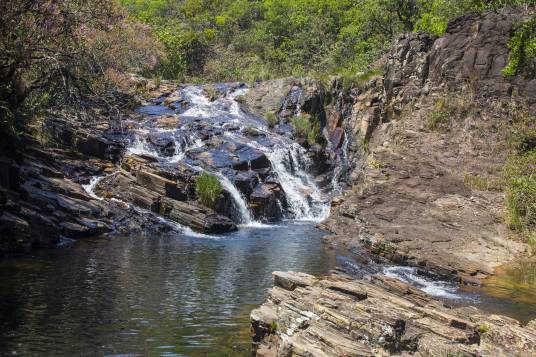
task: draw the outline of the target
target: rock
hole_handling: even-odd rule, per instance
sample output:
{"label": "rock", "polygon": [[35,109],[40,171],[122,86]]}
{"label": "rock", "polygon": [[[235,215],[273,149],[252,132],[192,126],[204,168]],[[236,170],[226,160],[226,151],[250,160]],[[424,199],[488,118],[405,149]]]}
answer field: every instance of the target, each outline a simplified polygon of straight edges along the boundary
{"label": "rock", "polygon": [[[227,217],[216,214],[213,210],[199,205],[193,202],[183,202],[169,196],[170,192],[175,192],[176,183],[168,180],[160,176],[146,172],[140,169],[135,178],[121,174],[116,177],[111,177],[107,180],[103,180],[102,187],[106,189],[111,196],[123,201],[132,203],[136,206],[151,211],[180,224],[191,228],[196,231],[207,233],[223,233],[233,231],[237,229],[236,225]],[[143,177],[139,181],[138,177]]]}
{"label": "rock", "polygon": [[0,186],[5,188],[9,190],[18,190],[20,185],[20,170],[18,166],[15,162],[10,159],[6,158],[0,158]]}
{"label": "rock", "polygon": [[255,217],[261,219],[271,222],[281,220],[283,213],[281,209],[282,205],[281,203],[284,199],[280,185],[277,183],[265,183],[263,184],[258,184],[254,191],[250,195],[250,204]]}
{"label": "rock", "polygon": [[10,252],[30,251],[31,246],[30,226],[28,222],[8,212],[2,212],[0,216],[0,254]]}
{"label": "rock", "polygon": [[141,186],[149,189],[170,198],[181,201],[187,201],[187,195],[184,191],[184,185],[180,185],[175,181],[169,180],[154,173],[141,169],[136,172],[136,183]]}
{"label": "rock", "polygon": [[255,170],[272,167],[269,160],[266,156],[261,150],[253,148],[249,146],[244,146],[233,153],[238,156],[239,161],[233,166],[234,169],[239,170],[248,170],[250,169]]}
{"label": "rock", "polygon": [[451,308],[404,283],[382,276],[375,276],[368,280],[352,280],[343,276],[333,275],[320,279],[303,273],[287,272],[274,272],[274,287],[270,290],[267,302],[251,313],[251,323],[257,356],[407,356],[412,355],[429,356],[465,355],[484,356],[529,356],[536,353],[536,331],[521,327],[517,321],[501,316],[487,316],[474,308]]}

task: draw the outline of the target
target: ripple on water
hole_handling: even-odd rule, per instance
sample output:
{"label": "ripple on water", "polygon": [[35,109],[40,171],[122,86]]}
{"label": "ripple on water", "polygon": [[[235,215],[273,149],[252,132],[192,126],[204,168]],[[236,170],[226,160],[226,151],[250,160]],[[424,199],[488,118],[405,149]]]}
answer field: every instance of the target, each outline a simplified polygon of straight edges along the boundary
{"label": "ripple on water", "polygon": [[22,355],[56,356],[61,355],[79,355],[82,350],[89,355],[119,355],[246,356],[250,356],[249,311],[263,302],[272,283],[271,273],[275,270],[294,270],[323,275],[334,266],[335,260],[330,251],[326,251],[320,239],[323,233],[314,228],[313,224],[308,225],[285,222],[271,228],[244,228],[240,231],[213,239],[179,233],[163,236],[120,237],[104,241],[85,240],[67,248],[36,253],[33,257],[0,262],[0,355],[10,355],[15,351]]}

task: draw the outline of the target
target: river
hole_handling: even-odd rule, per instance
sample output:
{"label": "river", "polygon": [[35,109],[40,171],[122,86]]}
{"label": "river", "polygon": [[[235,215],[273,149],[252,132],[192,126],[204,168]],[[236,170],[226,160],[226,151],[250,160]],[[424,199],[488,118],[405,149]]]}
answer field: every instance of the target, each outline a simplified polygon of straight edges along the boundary
{"label": "river", "polygon": [[[251,349],[249,326],[249,312],[264,301],[272,284],[271,273],[276,270],[294,270],[322,276],[337,266],[349,274],[363,276],[380,273],[403,280],[454,305],[475,304],[491,312],[497,311],[525,321],[536,316],[536,305],[532,300],[536,279],[523,276],[532,269],[514,274],[509,270],[491,283],[494,289],[460,288],[453,282],[436,281],[421,274],[414,268],[380,264],[364,253],[358,257],[328,249],[322,244],[323,233],[314,226],[329,214],[329,194],[322,190],[310,173],[310,162],[302,148],[282,133],[271,133],[259,119],[242,112],[235,99],[246,91],[245,87],[224,85],[227,94],[214,101],[209,101],[198,86],[184,87],[178,94],[187,107],[173,110],[159,102],[140,108],[143,118],[135,128],[127,154],[152,157],[157,164],[169,168],[180,163],[198,171],[207,170],[217,176],[222,186],[232,199],[232,218],[240,226],[237,232],[217,236],[195,233],[186,227],[174,224],[175,230],[170,234],[121,236],[82,240],[56,249],[37,252],[23,258],[6,259],[0,262],[0,355],[51,356],[249,356]],[[281,219],[272,225],[251,212],[246,197],[234,184],[237,173],[227,165],[227,150],[231,146],[237,151],[258,157],[260,151],[269,161],[270,171],[266,176],[281,186],[285,196],[274,206]],[[153,118],[163,114],[180,116],[180,126],[172,129],[155,126]],[[103,177],[96,177],[85,187],[94,198],[101,199],[93,190]],[[204,140],[198,136],[200,124],[213,137]],[[202,160],[204,151],[215,152],[208,164]],[[243,170],[250,173],[256,170],[249,162]],[[247,132],[253,127],[257,134],[252,139]],[[513,288],[507,287],[513,280],[522,281]]]}

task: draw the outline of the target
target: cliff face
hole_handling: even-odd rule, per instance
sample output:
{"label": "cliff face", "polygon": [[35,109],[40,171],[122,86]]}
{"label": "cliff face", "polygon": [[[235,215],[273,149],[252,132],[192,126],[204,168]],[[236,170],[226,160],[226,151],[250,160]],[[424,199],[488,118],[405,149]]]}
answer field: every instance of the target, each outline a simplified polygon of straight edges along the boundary
{"label": "cliff face", "polygon": [[397,261],[402,261],[427,268],[443,276],[456,276],[470,283],[492,272],[493,268],[512,259],[526,249],[524,244],[508,239],[511,234],[504,223],[504,195],[501,185],[501,176],[509,151],[506,143],[520,112],[536,113],[536,79],[506,78],[500,73],[508,59],[507,43],[521,14],[507,13],[499,14],[471,15],[459,18],[450,24],[444,37],[438,38],[422,34],[403,34],[395,43],[389,55],[383,76],[374,79],[364,87],[340,95],[337,106],[347,112],[342,121],[336,115],[328,116],[328,124],[339,122],[352,137],[350,152],[354,169],[349,176],[349,190],[333,203],[332,215],[324,227],[335,234],[326,239],[331,242],[349,247],[363,244],[376,253]]}

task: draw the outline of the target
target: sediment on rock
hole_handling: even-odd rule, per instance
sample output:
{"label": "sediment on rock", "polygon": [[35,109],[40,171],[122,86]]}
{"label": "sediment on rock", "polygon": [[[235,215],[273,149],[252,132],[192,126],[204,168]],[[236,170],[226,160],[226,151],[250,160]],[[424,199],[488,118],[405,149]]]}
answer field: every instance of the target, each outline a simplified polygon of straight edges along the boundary
{"label": "sediment on rock", "polygon": [[251,313],[251,322],[257,357],[275,357],[306,356],[310,357],[339,356],[489,356],[533,356],[536,352],[536,331],[529,326],[524,327],[515,320],[502,316],[484,314],[474,307],[453,308],[400,281],[382,276],[373,276],[366,280],[355,280],[339,275],[332,275],[325,278],[316,278],[307,274],[291,272],[273,272],[275,286],[270,290],[267,302]]}

